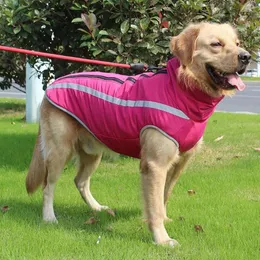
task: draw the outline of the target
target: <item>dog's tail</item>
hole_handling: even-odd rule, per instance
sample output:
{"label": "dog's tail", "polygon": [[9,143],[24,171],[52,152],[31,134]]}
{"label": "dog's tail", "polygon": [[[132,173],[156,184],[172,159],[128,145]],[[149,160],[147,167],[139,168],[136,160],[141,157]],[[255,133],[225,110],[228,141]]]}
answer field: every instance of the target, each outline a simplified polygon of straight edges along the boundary
{"label": "dog's tail", "polygon": [[41,138],[40,127],[39,130],[33,154],[28,172],[26,179],[26,188],[28,193],[31,194],[36,191],[38,187],[46,181],[47,175],[47,168],[46,168],[43,156],[41,152]]}

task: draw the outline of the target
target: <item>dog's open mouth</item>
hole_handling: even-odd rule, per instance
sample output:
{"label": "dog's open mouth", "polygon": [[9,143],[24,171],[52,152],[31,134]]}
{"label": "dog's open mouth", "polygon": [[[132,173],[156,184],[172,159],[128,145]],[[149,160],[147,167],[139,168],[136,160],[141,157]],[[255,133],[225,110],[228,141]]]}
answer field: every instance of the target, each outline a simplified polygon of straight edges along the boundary
{"label": "dog's open mouth", "polygon": [[227,90],[237,89],[241,91],[246,87],[242,80],[240,78],[238,74],[240,74],[244,73],[245,70],[242,70],[237,72],[233,74],[229,73],[226,73],[216,69],[212,66],[208,64],[206,65],[206,69],[211,78],[216,85],[221,88]]}

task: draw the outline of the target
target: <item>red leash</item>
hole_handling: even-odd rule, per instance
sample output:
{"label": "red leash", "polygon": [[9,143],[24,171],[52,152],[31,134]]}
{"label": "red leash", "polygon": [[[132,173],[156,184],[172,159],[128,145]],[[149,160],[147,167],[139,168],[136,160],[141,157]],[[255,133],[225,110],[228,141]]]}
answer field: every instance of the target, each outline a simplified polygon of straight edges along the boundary
{"label": "red leash", "polygon": [[143,64],[135,63],[137,64],[123,64],[111,62],[102,61],[89,59],[82,58],[69,56],[54,54],[43,52],[36,51],[23,49],[11,47],[3,46],[0,45],[0,50],[4,51],[20,53],[29,55],[47,57],[45,58],[58,59],[67,60],[69,61],[86,63],[99,65],[117,67],[135,70],[135,71],[142,72],[146,70],[147,66]]}

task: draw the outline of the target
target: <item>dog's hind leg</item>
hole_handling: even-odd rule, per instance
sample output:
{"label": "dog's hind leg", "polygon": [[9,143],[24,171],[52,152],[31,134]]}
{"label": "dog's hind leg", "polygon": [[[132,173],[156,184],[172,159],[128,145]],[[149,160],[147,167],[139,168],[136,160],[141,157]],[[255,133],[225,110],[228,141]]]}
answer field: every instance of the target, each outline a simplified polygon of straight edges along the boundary
{"label": "dog's hind leg", "polygon": [[53,206],[54,194],[55,185],[65,164],[67,160],[67,158],[62,154],[55,153],[51,153],[49,157],[51,157],[46,161],[47,171],[46,186],[44,187],[43,194],[43,220],[47,222],[57,222],[56,216],[55,215]]}
{"label": "dog's hind leg", "polygon": [[73,119],[65,113],[56,108],[52,105],[44,98],[41,109],[40,129],[41,127],[41,152],[44,160],[44,164],[47,172],[44,183],[43,196],[43,220],[47,222],[57,222],[54,212],[53,205],[54,195],[54,191],[55,185],[63,169],[66,162],[70,160],[75,150],[75,145],[77,141],[77,137],[76,133],[78,128],[78,123]]}
{"label": "dog's hind leg", "polygon": [[79,158],[78,173],[74,180],[75,184],[81,195],[84,201],[89,205],[92,210],[99,211],[104,210],[109,208],[106,206],[100,205],[92,195],[90,189],[90,181],[92,173],[95,171],[99,164],[101,160],[102,156],[102,154],[93,155],[85,153],[82,149],[78,152]]}

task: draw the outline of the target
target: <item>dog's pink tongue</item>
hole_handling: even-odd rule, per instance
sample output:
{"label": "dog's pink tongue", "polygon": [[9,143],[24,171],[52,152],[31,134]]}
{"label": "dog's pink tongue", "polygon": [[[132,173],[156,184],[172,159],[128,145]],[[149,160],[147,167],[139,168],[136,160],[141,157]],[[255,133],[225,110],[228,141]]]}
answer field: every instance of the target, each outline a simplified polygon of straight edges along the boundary
{"label": "dog's pink tongue", "polygon": [[244,90],[246,86],[245,85],[239,76],[235,74],[231,74],[227,76],[227,79],[230,85],[231,84],[233,86],[235,86],[239,91],[243,91]]}

